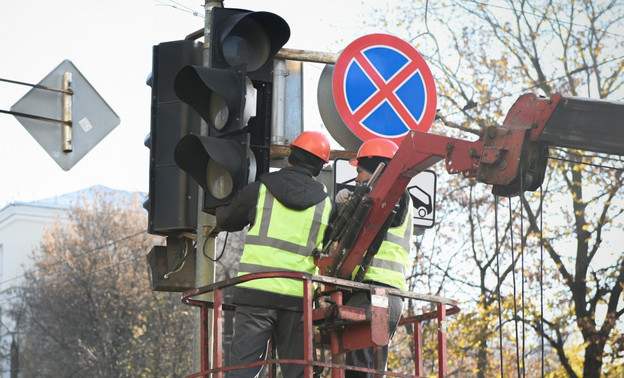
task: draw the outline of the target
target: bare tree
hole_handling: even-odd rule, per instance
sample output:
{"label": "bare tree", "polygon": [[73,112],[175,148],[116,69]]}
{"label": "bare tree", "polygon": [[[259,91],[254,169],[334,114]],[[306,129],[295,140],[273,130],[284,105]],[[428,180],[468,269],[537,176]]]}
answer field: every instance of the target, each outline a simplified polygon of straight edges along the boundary
{"label": "bare tree", "polygon": [[22,298],[21,304],[13,308],[14,316],[21,316],[20,343],[20,375],[25,376],[54,377],[179,377],[189,373],[192,356],[191,345],[192,320],[191,309],[181,303],[177,295],[152,291],[145,255],[151,246],[159,243],[145,231],[146,215],[137,196],[131,199],[119,195],[96,192],[90,199],[85,198],[71,210],[68,223],[56,223],[46,231],[38,250],[33,252],[34,268],[27,273],[20,294]]}
{"label": "bare tree", "polygon": [[[442,192],[439,232],[447,232],[445,247],[433,250],[431,261],[445,278],[445,288],[454,287],[477,297],[467,310],[491,315],[489,302],[500,287],[490,278],[496,242],[506,262],[499,274],[502,281],[505,272],[516,273],[518,278],[507,276],[502,298],[517,307],[503,306],[502,324],[522,322],[535,331],[532,335],[510,331],[503,333],[503,343],[522,343],[517,374],[524,375],[532,365],[525,362],[524,340],[532,342],[526,353],[533,357],[539,354],[539,338],[544,338],[559,362],[559,367],[548,366],[549,371],[574,377],[607,375],[622,371],[622,287],[624,283],[624,261],[621,247],[617,242],[622,226],[622,158],[562,148],[551,148],[547,176],[539,192],[525,194],[509,201],[511,223],[499,228],[499,241],[493,240],[493,196],[485,193],[469,202],[456,195],[459,185],[450,179],[450,187],[438,186]],[[508,108],[519,95],[530,92],[549,97],[558,92],[566,95],[621,100],[623,96],[624,49],[620,25],[624,17],[624,4],[615,0],[597,1],[475,1],[448,4],[436,2],[394,2],[379,11],[379,18],[392,32],[414,43],[432,66],[437,80],[439,99],[438,121],[433,126],[434,132],[470,139],[481,135],[487,126],[501,124]],[[492,363],[491,346],[496,345],[493,332],[479,332],[459,326],[465,331],[484,339],[473,365],[477,374],[490,374],[486,362]],[[462,264],[449,264],[447,258],[460,249],[465,262],[470,261],[480,274],[461,274]],[[468,218],[459,218],[453,203],[466,205],[464,212]],[[510,293],[512,279],[519,292]],[[543,247],[545,260],[540,262],[540,251]],[[475,212],[477,205],[488,212]],[[545,294],[540,304],[540,290]]]}

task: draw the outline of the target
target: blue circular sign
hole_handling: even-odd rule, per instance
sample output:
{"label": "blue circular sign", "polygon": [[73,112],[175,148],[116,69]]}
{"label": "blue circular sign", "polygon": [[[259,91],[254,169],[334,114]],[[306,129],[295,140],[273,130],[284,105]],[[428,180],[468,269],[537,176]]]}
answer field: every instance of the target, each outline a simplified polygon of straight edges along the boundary
{"label": "blue circular sign", "polygon": [[357,39],[342,52],[336,64],[333,79],[333,92],[337,109],[342,119],[352,132],[362,140],[382,137],[391,139],[398,144],[410,130],[428,131],[435,117],[437,101],[435,83],[428,65],[415,48],[399,38],[384,34],[372,34]]}

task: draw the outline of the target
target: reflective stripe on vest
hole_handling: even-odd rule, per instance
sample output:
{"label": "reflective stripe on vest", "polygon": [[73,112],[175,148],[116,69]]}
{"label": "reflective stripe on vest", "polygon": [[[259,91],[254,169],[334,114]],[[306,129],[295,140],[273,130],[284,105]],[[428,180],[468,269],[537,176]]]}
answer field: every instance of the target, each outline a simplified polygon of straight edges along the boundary
{"label": "reflective stripe on vest", "polygon": [[[331,203],[329,197],[315,205],[303,210],[294,210],[288,208],[275,199],[273,195],[261,183],[257,205],[256,220],[247,235],[244,250],[239,264],[238,275],[270,271],[291,271],[304,272],[313,274],[317,272],[317,268],[311,255],[314,248],[321,244],[331,209]],[[245,287],[299,297],[303,296],[303,283],[298,280],[279,278],[271,278],[250,281],[238,285]]]}
{"label": "reflective stripe on vest", "polygon": [[408,211],[402,224],[396,227],[389,228],[385,238],[367,271],[363,279],[365,281],[374,281],[383,283],[402,290],[406,290],[407,286],[405,280],[406,273],[410,268],[410,262],[409,255],[411,247],[411,241],[413,234],[413,212],[411,199],[408,194],[407,206]]}

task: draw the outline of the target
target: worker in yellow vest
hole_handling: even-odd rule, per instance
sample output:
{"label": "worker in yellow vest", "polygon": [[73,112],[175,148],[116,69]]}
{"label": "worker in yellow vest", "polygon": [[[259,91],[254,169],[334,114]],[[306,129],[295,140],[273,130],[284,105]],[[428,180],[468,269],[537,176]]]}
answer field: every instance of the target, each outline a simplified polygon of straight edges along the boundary
{"label": "worker in yellow vest", "polygon": [[[329,162],[330,142],[321,132],[305,131],[292,142],[288,160],[289,166],[278,171],[263,174],[258,181],[250,184],[237,194],[231,203],[216,210],[217,226],[226,231],[238,231],[250,225],[238,270],[239,275],[270,271],[294,271],[314,274],[318,272],[311,252],[321,245],[332,207],[332,203],[323,184],[314,179],[320,172],[324,164]],[[303,281],[283,278],[269,278],[248,281],[235,287],[233,301],[236,306],[234,333],[230,354],[230,366],[246,365],[264,360],[267,354],[267,343],[273,335],[279,359],[303,359]],[[304,366],[297,364],[281,364],[281,369],[284,377],[304,377]],[[254,377],[263,369],[261,365],[254,367],[230,372],[229,377]]]}
{"label": "worker in yellow vest", "polygon": [[[371,264],[367,269],[362,282],[382,286],[406,290],[406,273],[410,271],[411,265],[409,256],[413,231],[413,223],[412,206],[409,194],[405,191],[399,200],[395,215],[383,241]],[[351,164],[357,166],[356,184],[363,184],[368,181],[379,164],[383,163],[387,166],[398,150],[398,146],[390,140],[380,138],[367,140],[361,145],[355,158],[351,160]],[[375,356],[372,347],[350,352],[346,354],[346,364],[374,369]],[[389,296],[388,306],[390,338],[394,334],[402,313],[402,299],[395,296]],[[359,291],[352,294],[346,301],[346,305],[366,308],[370,308],[371,303],[370,292],[366,291]],[[373,373],[368,373],[353,371],[345,371],[345,378],[368,377],[373,377]],[[339,205],[347,200],[350,193],[346,188],[336,194],[335,202]],[[380,366],[385,369],[388,357],[388,345],[378,349],[385,366]]]}

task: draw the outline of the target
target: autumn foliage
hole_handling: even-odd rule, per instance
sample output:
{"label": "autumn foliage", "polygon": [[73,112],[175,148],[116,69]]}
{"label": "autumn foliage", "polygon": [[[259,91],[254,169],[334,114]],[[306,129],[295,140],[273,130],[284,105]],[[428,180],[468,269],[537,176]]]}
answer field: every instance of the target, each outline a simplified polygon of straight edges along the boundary
{"label": "autumn foliage", "polygon": [[146,212],[140,207],[140,197],[98,191],[83,199],[70,210],[69,222],[57,222],[47,229],[39,247],[32,255],[34,266],[26,276],[19,294],[24,301],[11,310],[20,328],[20,376],[41,377],[178,377],[189,374],[192,355],[192,310],[180,303],[178,294],[152,292],[145,255],[152,245],[159,241],[146,233]]}

